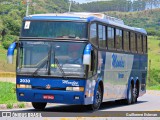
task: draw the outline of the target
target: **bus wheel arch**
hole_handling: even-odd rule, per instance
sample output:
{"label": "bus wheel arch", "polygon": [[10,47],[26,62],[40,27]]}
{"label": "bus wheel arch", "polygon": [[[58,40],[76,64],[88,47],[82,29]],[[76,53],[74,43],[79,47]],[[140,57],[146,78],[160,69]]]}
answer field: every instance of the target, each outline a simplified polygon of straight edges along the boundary
{"label": "bus wheel arch", "polygon": [[102,102],[103,98],[103,94],[104,90],[103,83],[104,82],[101,81],[97,82],[97,83],[95,87],[93,98],[93,104],[91,105],[91,109],[94,111],[98,110]]}

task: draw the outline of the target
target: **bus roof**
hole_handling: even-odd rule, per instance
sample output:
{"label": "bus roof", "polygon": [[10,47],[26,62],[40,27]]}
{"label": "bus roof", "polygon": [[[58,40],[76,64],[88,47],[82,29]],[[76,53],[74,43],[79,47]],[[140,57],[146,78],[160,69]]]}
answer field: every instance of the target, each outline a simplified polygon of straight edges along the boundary
{"label": "bus roof", "polygon": [[124,24],[123,20],[113,17],[105,15],[105,14],[100,13],[96,13],[82,12],[72,12],[68,13],[56,13],[44,14],[40,14],[30,15],[26,17],[24,17],[24,20],[60,20],[64,21],[62,20],[71,21],[83,21],[87,22],[98,21],[112,25],[120,27],[131,30],[139,32],[145,34],[147,34],[146,30],[142,28],[131,27]]}

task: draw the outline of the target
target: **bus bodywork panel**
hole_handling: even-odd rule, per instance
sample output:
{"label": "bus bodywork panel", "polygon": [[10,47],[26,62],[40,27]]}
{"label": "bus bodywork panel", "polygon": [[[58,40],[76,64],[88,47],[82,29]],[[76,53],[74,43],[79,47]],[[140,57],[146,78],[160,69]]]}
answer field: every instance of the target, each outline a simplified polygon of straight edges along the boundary
{"label": "bus bodywork panel", "polygon": [[[25,83],[32,85],[32,89],[23,89],[17,88],[17,97],[19,101],[38,102],[64,103],[65,104],[92,104],[94,100],[94,92],[96,84],[98,84],[99,80],[103,80],[104,88],[103,101],[108,101],[112,100],[125,99],[127,98],[127,93],[128,85],[132,79],[136,85],[136,81],[139,81],[139,96],[143,95],[146,91],[146,87],[147,65],[147,55],[130,54],[106,52],[99,51],[98,54],[98,68],[97,72],[98,74],[94,76],[87,80],[78,79],[68,80],[52,78],[45,78],[21,77],[17,76],[17,84],[23,84],[19,81],[28,80],[30,81],[30,83]],[[66,87],[70,87],[68,86],[77,86],[84,87],[84,92],[70,91],[66,91]],[[43,95],[54,95],[54,100],[47,100],[43,99]],[[50,89],[46,89],[47,85],[50,85],[51,87]],[[79,96],[79,99],[75,99],[75,96]],[[25,96],[20,96],[21,93],[25,94],[23,95]]]}
{"label": "bus bodywork panel", "polygon": [[136,82],[139,81],[139,96],[143,95],[146,91],[146,85],[147,69],[147,57],[146,55],[130,54],[119,53],[105,52],[100,51],[98,56],[99,56],[98,60],[100,64],[99,65],[99,70],[97,71],[100,71],[99,76],[102,77],[104,85],[104,90],[103,101],[107,101],[121,99],[126,99],[127,97],[128,84],[132,83],[131,82],[131,80],[133,80],[135,85],[136,85]]}
{"label": "bus bodywork panel", "polygon": [[[33,102],[44,102],[53,103],[72,104],[81,104],[81,105],[85,104],[85,105],[94,103],[93,102],[93,97],[95,82],[95,80],[88,80],[76,79],[70,80],[51,78],[41,78],[25,77],[17,76],[17,80],[16,78],[17,84],[21,84],[30,85],[33,87],[28,89],[24,88],[17,88],[16,91],[17,95],[17,99],[20,101]],[[84,91],[68,91],[67,92],[66,87],[74,87],[84,87]],[[46,95],[54,96],[54,98],[52,99],[46,99],[42,98]],[[22,81],[29,81],[29,83],[25,83]],[[77,98],[74,97],[79,97],[79,99]],[[23,94],[23,96],[20,95]]]}

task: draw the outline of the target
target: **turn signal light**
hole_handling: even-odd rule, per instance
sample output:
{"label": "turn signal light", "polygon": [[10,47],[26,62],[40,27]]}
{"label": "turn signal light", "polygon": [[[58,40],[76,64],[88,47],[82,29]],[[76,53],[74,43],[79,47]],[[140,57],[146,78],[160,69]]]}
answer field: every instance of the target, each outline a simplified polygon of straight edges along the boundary
{"label": "turn signal light", "polygon": [[83,92],[84,91],[84,87],[66,87],[66,90],[69,91],[79,91]]}
{"label": "turn signal light", "polygon": [[17,84],[17,88],[32,88],[31,85],[19,84]]}

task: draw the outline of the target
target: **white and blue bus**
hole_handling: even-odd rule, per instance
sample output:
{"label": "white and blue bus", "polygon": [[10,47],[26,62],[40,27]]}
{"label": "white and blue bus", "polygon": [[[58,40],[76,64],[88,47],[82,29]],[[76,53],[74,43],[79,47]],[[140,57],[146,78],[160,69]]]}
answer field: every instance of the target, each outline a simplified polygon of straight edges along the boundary
{"label": "white and blue bus", "polygon": [[47,103],[77,104],[78,105],[87,105],[94,110],[98,110],[102,102],[109,101],[122,100],[129,104],[137,102],[137,98],[145,94],[146,90],[147,64],[147,33],[144,29],[132,27],[125,25],[122,20],[111,17],[98,13],[64,13],[60,14],[45,14],[31,15],[24,17],[20,36],[18,42],[14,42],[8,49],[8,62],[12,64],[13,60],[14,49],[17,48],[16,71],[16,92],[18,101],[32,102],[33,107],[36,109],[44,109]]}

